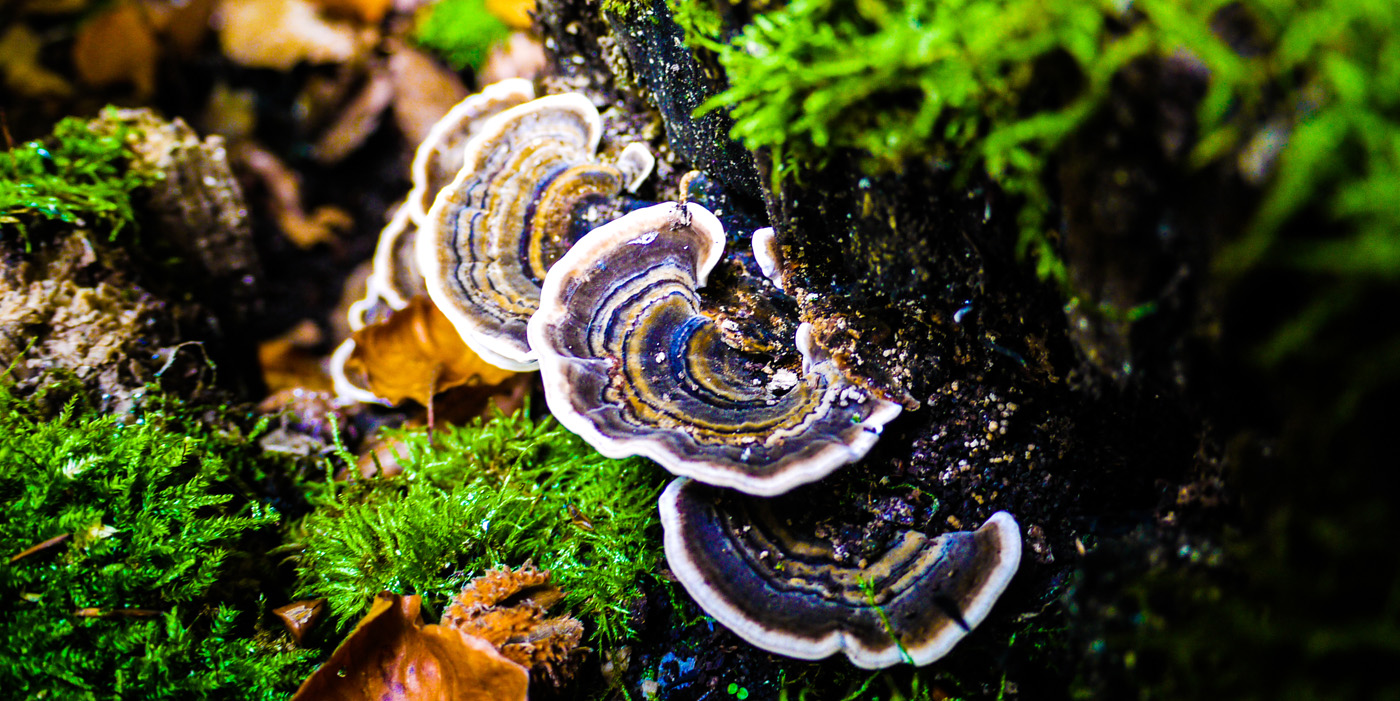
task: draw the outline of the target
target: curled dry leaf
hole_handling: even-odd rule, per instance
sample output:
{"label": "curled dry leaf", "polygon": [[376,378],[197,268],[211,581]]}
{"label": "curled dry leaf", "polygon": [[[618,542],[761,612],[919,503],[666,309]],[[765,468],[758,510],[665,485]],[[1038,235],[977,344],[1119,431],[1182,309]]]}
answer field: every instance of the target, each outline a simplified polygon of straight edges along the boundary
{"label": "curled dry leaf", "polygon": [[557,685],[571,676],[577,667],[583,628],[579,621],[569,616],[547,617],[546,612],[563,598],[563,593],[551,583],[549,571],[541,571],[527,563],[516,570],[504,569],[492,570],[475,579],[462,590],[444,612],[441,624],[483,639],[495,645],[504,656],[530,668],[542,672]]}
{"label": "curled dry leaf", "polygon": [[398,41],[391,41],[388,68],[395,89],[393,111],[396,124],[408,143],[420,144],[427,138],[433,126],[455,105],[467,97],[468,91],[456,73],[447,69],[425,53]]}
{"label": "curled dry leaf", "polygon": [[44,41],[25,24],[14,23],[0,33],[0,75],[6,88],[17,95],[29,97],[69,97],[73,92],[73,88],[64,77],[44,67],[39,61],[40,52],[44,47]]}
{"label": "curled dry leaf", "polygon": [[205,39],[210,29],[210,19],[213,13],[215,0],[185,0],[181,2],[146,2],[143,6],[149,20],[162,39],[162,47],[180,57],[191,58],[195,56]]}
{"label": "curled dry leaf", "polygon": [[268,195],[268,206],[283,234],[295,245],[305,250],[322,243],[334,242],[339,232],[348,231],[354,224],[353,218],[341,209],[331,206],[318,207],[308,215],[303,207],[300,180],[296,173],[269,151],[249,143],[243,143],[236,146],[237,159],[263,183]]}
{"label": "curled dry leaf", "polygon": [[300,686],[292,701],[331,699],[342,701],[378,701],[386,699],[451,699],[463,701],[511,701],[525,699],[528,686],[527,669],[503,656],[490,643],[458,630],[438,625],[422,626],[420,618],[421,601],[418,596],[400,596],[385,591],[379,595],[370,611],[323,665]]}
{"label": "curled dry leaf", "polygon": [[505,41],[498,44],[491,49],[481,70],[480,80],[485,85],[512,78],[524,78],[532,80],[543,72],[546,65],[546,56],[542,44],[524,32],[513,32]]}
{"label": "curled dry leaf", "polygon": [[512,371],[503,370],[485,362],[466,346],[451,323],[425,296],[411,298],[404,309],[393,312],[384,322],[368,325],[351,335],[356,347],[345,364],[347,374],[362,376],[369,391],[393,403],[411,398],[426,406],[432,395],[443,390],[475,382],[486,385],[499,384],[514,375]]}
{"label": "curled dry leaf", "polygon": [[360,146],[378,129],[385,111],[390,106],[395,94],[393,82],[387,69],[382,67],[373,68],[366,83],[344,107],[329,126],[324,131],[312,149],[312,155],[319,163],[330,164],[341,161]]}
{"label": "curled dry leaf", "polygon": [[307,632],[313,627],[325,611],[325,598],[317,598],[296,601],[274,609],[273,613],[280,619],[296,643],[300,644]]}

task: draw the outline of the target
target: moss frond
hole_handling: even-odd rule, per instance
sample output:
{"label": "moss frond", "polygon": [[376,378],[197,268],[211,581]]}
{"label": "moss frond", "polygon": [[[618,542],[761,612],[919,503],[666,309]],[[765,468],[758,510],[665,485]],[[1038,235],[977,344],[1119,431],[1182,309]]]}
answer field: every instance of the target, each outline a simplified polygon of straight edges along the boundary
{"label": "moss frond", "polygon": [[[1400,182],[1400,81],[1400,8],[1377,0],[1249,0],[1239,4],[1254,20],[1267,53],[1238,52],[1213,27],[1223,0],[1144,0],[1130,4],[1065,0],[797,0],[755,17],[732,41],[722,36],[717,15],[705,0],[674,0],[676,17],[693,45],[715,50],[732,86],[701,109],[729,109],[735,120],[733,135],[750,148],[766,147],[788,159],[775,172],[818,161],[832,149],[855,149],[868,155],[874,167],[895,167],[908,158],[931,158],[986,171],[1022,201],[1020,253],[1037,255],[1041,277],[1065,278],[1046,236],[1050,200],[1044,188],[1049,160],[1061,142],[1105,106],[1111,79],[1121,67],[1140,58],[1191,57],[1211,79],[1198,109],[1199,138],[1192,159],[1197,167],[1283,143],[1262,204],[1246,235],[1219,256],[1222,271],[1242,271],[1262,261],[1330,274],[1341,273],[1393,279],[1400,256],[1400,204],[1390,194]],[[1277,241],[1279,228],[1305,207],[1321,205],[1348,236],[1294,247]],[[1284,104],[1282,124],[1258,128],[1270,105]],[[1048,92],[1039,84],[1044,66],[1065,64]]]}
{"label": "moss frond", "polygon": [[[233,574],[244,570],[242,551],[263,549],[257,539],[275,538],[278,514],[237,490],[234,462],[251,454],[244,444],[171,429],[188,419],[153,410],[129,424],[90,412],[73,400],[50,419],[0,385],[0,504],[6,516],[0,523],[0,541],[12,547],[0,570],[0,685],[22,697],[79,698],[281,698],[308,667],[307,655],[254,639],[255,618],[227,603],[253,597]],[[25,549],[66,533],[67,540],[19,557]]]}
{"label": "moss frond", "polygon": [[630,635],[627,604],[638,596],[639,577],[655,571],[661,559],[655,502],[666,476],[657,467],[641,459],[610,460],[600,456],[584,442],[549,418],[535,422],[523,412],[433,433],[400,431],[402,474],[347,487],[336,502],[306,518],[299,595],[326,598],[342,627],[367,610],[375,594],[383,590],[422,594],[429,608],[440,612],[443,604],[471,578],[498,566],[518,566],[528,560],[553,573],[553,581],[566,593],[563,609],[596,625],[597,636],[608,643],[618,643]]}
{"label": "moss frond", "polygon": [[0,235],[12,230],[25,237],[31,224],[43,220],[56,221],[106,230],[112,240],[135,220],[131,199],[134,191],[152,182],[156,174],[127,167],[135,157],[128,145],[129,128],[112,119],[113,129],[93,130],[85,120],[69,116],[58,123],[49,139],[24,143],[0,155]]}

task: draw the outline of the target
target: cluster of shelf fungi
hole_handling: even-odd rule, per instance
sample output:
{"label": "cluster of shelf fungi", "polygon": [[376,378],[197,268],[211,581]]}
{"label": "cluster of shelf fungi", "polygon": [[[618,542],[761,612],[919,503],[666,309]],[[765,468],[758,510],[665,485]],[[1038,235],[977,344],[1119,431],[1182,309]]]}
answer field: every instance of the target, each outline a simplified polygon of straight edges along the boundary
{"label": "cluster of shelf fungi", "polygon": [[[690,173],[680,189],[693,201],[650,203],[633,196],[656,163],[646,146],[635,142],[599,155],[603,119],[586,97],[575,93],[536,98],[530,81],[512,79],[489,87],[459,104],[433,129],[412,163],[414,188],[381,235],[364,299],[350,310],[353,329],[378,320],[424,293],[448,317],[471,349],[493,364],[516,371],[539,370],[548,404],[555,418],[608,457],[646,456],[677,475],[659,501],[668,566],[702,609],[744,639],[765,650],[805,660],[843,652],[856,666],[871,668],[936,661],[985,617],[1019,566],[1020,529],[1010,514],[998,511],[977,530],[952,532],[933,538],[905,530],[877,557],[845,564],[821,538],[797,532],[766,499],[820,479],[866,454],[902,407],[848,381],[801,323],[787,349],[756,355],[709,314],[698,291],[726,253],[726,241],[749,240],[753,255],[744,259],[769,294],[783,296],[782,253],[770,228],[727,232],[701,173]],[[362,401],[378,400],[343,372],[354,342],[347,341],[332,358],[338,393]]]}

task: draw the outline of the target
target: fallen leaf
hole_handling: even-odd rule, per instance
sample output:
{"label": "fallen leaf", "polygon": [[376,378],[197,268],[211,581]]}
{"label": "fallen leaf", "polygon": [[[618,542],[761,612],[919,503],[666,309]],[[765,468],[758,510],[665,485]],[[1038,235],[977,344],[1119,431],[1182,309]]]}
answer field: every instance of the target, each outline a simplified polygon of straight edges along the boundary
{"label": "fallen leaf", "polygon": [[375,42],[375,32],[368,30],[363,31],[350,23],[323,18],[315,6],[305,0],[223,0],[218,8],[215,21],[224,54],[237,64],[255,68],[270,68],[286,71],[303,61],[314,64],[343,63],[364,54]]}
{"label": "fallen leaf", "polygon": [[470,93],[456,73],[448,69],[423,52],[408,46],[401,42],[389,42],[391,53],[387,64],[395,89],[393,115],[396,124],[408,143],[417,144],[424,140],[433,126],[453,107]]}
{"label": "fallen leaf", "polygon": [[319,329],[309,319],[302,322],[280,336],[261,342],[258,348],[258,356],[263,378],[270,394],[301,388],[312,390],[331,390],[331,381],[321,363],[321,358],[311,350],[321,339]]}
{"label": "fallen leaf", "polygon": [[410,298],[406,308],[394,312],[383,322],[368,325],[352,334],[355,347],[345,364],[347,375],[358,375],[364,379],[366,389],[395,405],[405,399],[413,399],[426,406],[433,394],[447,389],[471,383],[497,385],[516,374],[488,363],[466,346],[451,323],[425,296]]}
{"label": "fallen leaf", "polygon": [[325,610],[325,598],[320,598],[296,601],[274,609],[273,613],[281,620],[295,642],[300,644],[305,635],[318,621]]}
{"label": "fallen leaf", "polygon": [[563,593],[551,583],[549,572],[538,570],[528,563],[517,569],[495,569],[471,581],[454,599],[444,613],[440,624],[483,639],[497,647],[505,657],[544,674],[558,686],[576,671],[583,631],[582,623],[569,616],[548,617],[546,611],[563,599]]}
{"label": "fallen leaf", "polygon": [[40,65],[38,56],[43,48],[43,40],[25,24],[14,23],[0,35],[0,72],[4,77],[4,85],[16,94],[29,97],[69,97],[73,92],[73,87],[60,75]]}
{"label": "fallen leaf", "polygon": [[342,701],[366,701],[424,699],[451,699],[463,701],[512,701],[525,699],[528,686],[527,669],[501,655],[490,643],[454,629],[436,625],[422,626],[420,618],[420,597],[381,593],[368,613],[325,662],[298,690],[292,700],[334,699]]}
{"label": "fallen leaf", "polygon": [[214,11],[215,0],[183,0],[179,2],[146,2],[144,6],[149,20],[163,40],[163,46],[171,50],[177,57],[190,58],[196,56],[210,29],[210,20]]}
{"label": "fallen leaf", "polygon": [[353,226],[353,218],[343,210],[329,205],[318,207],[308,215],[303,208],[300,180],[296,173],[269,151],[249,143],[241,143],[236,148],[237,157],[265,186],[269,200],[268,205],[282,233],[295,245],[306,250],[319,244],[335,242],[340,232],[347,231]]}
{"label": "fallen leaf", "polygon": [[542,73],[546,65],[546,57],[542,44],[524,32],[514,32],[503,42],[499,43],[491,49],[481,70],[480,80],[484,85],[511,78],[520,78],[533,79]]}
{"label": "fallen leaf", "polygon": [[333,122],[322,134],[312,149],[312,157],[322,164],[333,164],[342,160],[365,142],[379,127],[383,114],[393,100],[395,92],[393,82],[387,70],[381,66],[378,70],[372,71],[369,79],[352,100],[342,109]]}
{"label": "fallen leaf", "polygon": [[381,21],[393,4],[393,0],[315,0],[316,4],[334,15],[353,17],[362,22],[369,24],[376,24]]}
{"label": "fallen leaf", "polygon": [[144,99],[154,94],[157,63],[160,51],[154,29],[141,8],[129,2],[122,2],[115,5],[84,23],[78,31],[72,49],[72,59],[77,75],[87,85],[98,88],[126,84],[134,86],[136,99]]}
{"label": "fallen leaf", "polygon": [[531,13],[536,9],[536,0],[486,0],[486,9],[494,16],[502,22],[513,29],[520,30],[530,29],[532,23]]}

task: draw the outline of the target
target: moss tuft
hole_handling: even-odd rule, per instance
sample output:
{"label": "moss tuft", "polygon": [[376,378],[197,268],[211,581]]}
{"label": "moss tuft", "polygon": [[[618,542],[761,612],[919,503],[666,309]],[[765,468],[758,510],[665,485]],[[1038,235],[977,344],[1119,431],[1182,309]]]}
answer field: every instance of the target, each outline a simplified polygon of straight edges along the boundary
{"label": "moss tuft", "polygon": [[603,642],[617,644],[630,635],[628,604],[639,596],[638,578],[657,569],[661,560],[655,503],[665,477],[661,470],[643,459],[611,460],[601,457],[576,436],[549,419],[534,422],[524,412],[433,433],[402,431],[392,434],[401,441],[403,474],[350,485],[305,521],[299,595],[326,598],[342,627],[366,611],[378,591],[423,594],[426,607],[437,610],[470,579],[493,567],[518,566],[528,560],[553,574],[553,582],[566,592],[563,610],[594,623]]}
{"label": "moss tuft", "polygon": [[117,120],[109,120],[116,126],[109,130],[93,130],[85,120],[69,116],[58,123],[49,139],[28,142],[0,154],[0,236],[11,230],[27,239],[29,226],[39,221],[54,221],[106,230],[113,240],[135,219],[131,197],[136,190],[151,183],[157,175],[127,167],[135,156],[128,145],[129,129]]}
{"label": "moss tuft", "polygon": [[[1130,4],[1065,0],[799,0],[757,16],[732,41],[723,38],[717,15],[705,0],[676,0],[676,16],[692,44],[715,50],[732,86],[703,109],[730,109],[736,123],[733,134],[752,149],[770,148],[779,174],[820,160],[833,149],[857,149],[877,167],[894,167],[907,158],[931,158],[985,170],[1025,203],[1020,217],[1021,253],[1037,253],[1041,277],[1066,278],[1047,236],[1049,160],[1060,143],[1106,105],[1111,80],[1120,68],[1139,58],[1190,57],[1210,80],[1198,109],[1198,138],[1192,161],[1198,167],[1232,158],[1277,165],[1258,176],[1267,179],[1265,200],[1244,238],[1220,256],[1221,268],[1237,272],[1265,260],[1310,271],[1393,278],[1400,261],[1400,206],[1390,194],[1400,187],[1400,91],[1400,8],[1373,0],[1250,0],[1240,4],[1266,50],[1234,50],[1219,33],[1222,0],[1145,0]],[[1279,243],[1276,233],[1291,217],[1319,204],[1348,235],[1295,245]]]}
{"label": "moss tuft", "polygon": [[508,36],[509,29],[487,10],[484,0],[438,0],[420,13],[413,36],[419,45],[440,55],[457,70],[481,67],[492,45]]}
{"label": "moss tuft", "polygon": [[[241,438],[180,430],[197,422],[156,408],[125,424],[69,401],[55,417],[43,418],[35,404],[19,399],[0,386],[0,537],[11,549],[0,566],[0,686],[21,697],[82,699],[227,697],[232,698],[282,698],[308,669],[307,655],[277,646],[268,635],[256,635],[258,593],[243,580],[256,569],[240,551],[261,551],[276,534],[277,512],[250,500],[239,487],[241,462],[253,449]],[[27,548],[66,534],[66,539],[20,556]]]}

